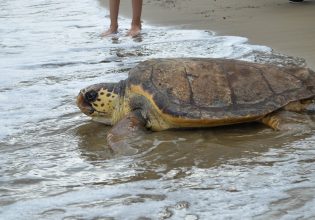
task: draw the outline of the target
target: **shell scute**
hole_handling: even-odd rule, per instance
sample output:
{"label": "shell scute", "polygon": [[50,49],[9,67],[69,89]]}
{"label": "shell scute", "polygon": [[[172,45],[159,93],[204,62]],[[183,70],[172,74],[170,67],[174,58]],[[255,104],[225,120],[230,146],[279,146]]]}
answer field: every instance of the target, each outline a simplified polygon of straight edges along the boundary
{"label": "shell scute", "polygon": [[279,67],[272,65],[251,63],[243,61],[223,59],[199,58],[176,58],[172,59],[155,59],[142,62],[132,69],[127,80],[127,87],[131,88],[132,86],[137,85],[140,89],[136,90],[139,95],[150,96],[150,101],[163,113],[175,118],[197,119],[202,121],[221,120],[223,124],[227,121],[249,120],[261,117],[282,107],[292,101],[309,98],[314,96],[315,84],[315,73],[309,69],[303,68],[289,68]]}

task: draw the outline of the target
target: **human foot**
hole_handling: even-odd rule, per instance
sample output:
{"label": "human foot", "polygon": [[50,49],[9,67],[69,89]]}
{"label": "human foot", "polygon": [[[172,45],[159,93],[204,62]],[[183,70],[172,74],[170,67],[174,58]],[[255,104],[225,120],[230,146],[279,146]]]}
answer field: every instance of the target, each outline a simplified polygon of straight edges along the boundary
{"label": "human foot", "polygon": [[141,30],[141,25],[132,25],[130,30],[127,32],[127,36],[135,37],[140,34]]}
{"label": "human foot", "polygon": [[118,26],[110,26],[110,28],[106,31],[102,33],[101,32],[101,37],[104,37],[109,36],[113,34],[117,34],[118,30]]}

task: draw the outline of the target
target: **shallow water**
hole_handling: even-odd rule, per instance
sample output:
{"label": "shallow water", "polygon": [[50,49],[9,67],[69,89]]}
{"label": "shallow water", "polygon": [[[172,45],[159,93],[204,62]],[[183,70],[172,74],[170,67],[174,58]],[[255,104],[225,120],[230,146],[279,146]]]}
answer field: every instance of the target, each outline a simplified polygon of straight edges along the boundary
{"label": "shallow water", "polygon": [[0,219],[7,219],[241,219],[315,219],[315,142],[313,116],[302,118],[306,122],[298,132],[275,132],[258,124],[199,130],[169,131],[147,134],[134,141],[133,145],[140,152],[131,156],[113,155],[107,148],[105,138],[108,127],[90,121],[75,107],[75,97],[80,89],[91,84],[106,81],[116,81],[126,78],[128,70],[140,61],[155,57],[221,57],[272,63],[280,65],[304,65],[303,60],[273,53],[271,49],[265,46],[249,45],[244,37],[218,36],[210,31],[172,29],[145,26],[141,36],[134,39],[123,36],[129,26],[129,20],[121,18],[121,34],[104,40],[98,36],[108,19],[104,18],[105,10],[99,7],[98,2],[84,0],[76,1],[37,1],[5,0],[0,3],[0,195]]}

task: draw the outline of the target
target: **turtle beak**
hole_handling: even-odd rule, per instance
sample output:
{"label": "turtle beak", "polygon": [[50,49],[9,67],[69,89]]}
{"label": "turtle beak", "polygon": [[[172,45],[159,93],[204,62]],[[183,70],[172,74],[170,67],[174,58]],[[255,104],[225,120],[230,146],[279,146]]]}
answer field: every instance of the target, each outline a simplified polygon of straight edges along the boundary
{"label": "turtle beak", "polygon": [[77,97],[76,102],[77,105],[81,111],[85,114],[89,116],[91,116],[91,114],[93,114],[95,110],[93,108],[90,103],[86,100],[85,90],[81,90]]}

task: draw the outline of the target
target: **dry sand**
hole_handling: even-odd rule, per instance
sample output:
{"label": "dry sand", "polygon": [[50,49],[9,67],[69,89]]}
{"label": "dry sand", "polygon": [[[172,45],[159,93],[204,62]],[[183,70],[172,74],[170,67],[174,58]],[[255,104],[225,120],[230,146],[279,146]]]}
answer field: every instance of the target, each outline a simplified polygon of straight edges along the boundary
{"label": "dry sand", "polygon": [[[289,0],[143,0],[143,13],[144,29],[146,24],[150,24],[166,26],[180,25],[183,28],[211,30],[220,35],[231,35],[242,36],[248,38],[250,43],[269,46],[278,52],[293,56],[297,56],[306,59],[308,66],[315,69],[315,0],[304,1],[303,3],[290,3]],[[125,0],[121,2],[121,14],[130,17],[131,14],[130,1]]]}

